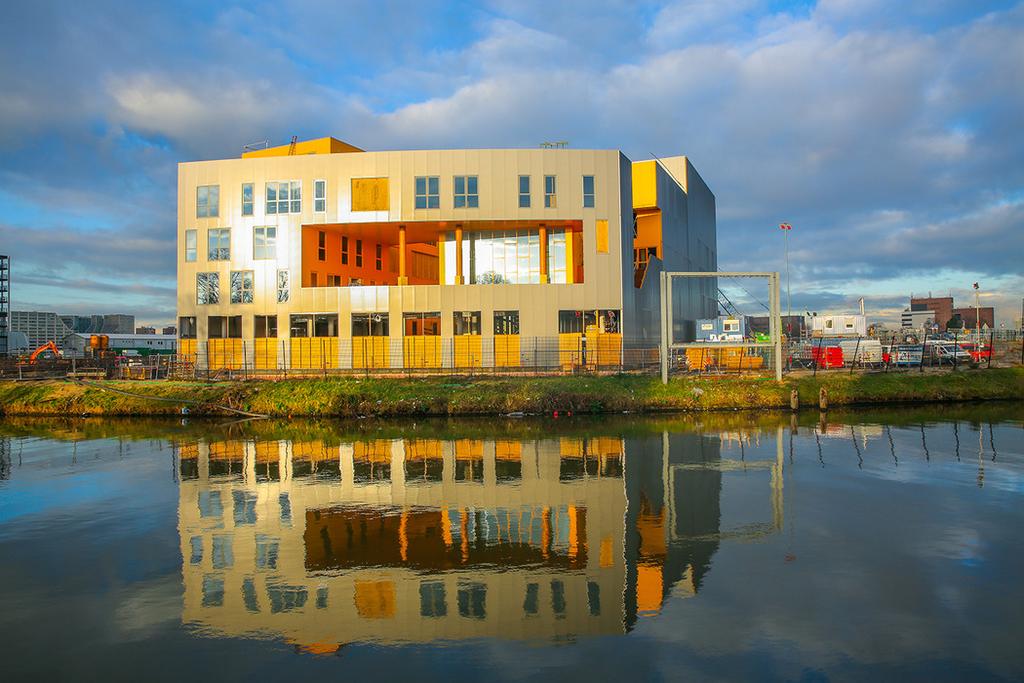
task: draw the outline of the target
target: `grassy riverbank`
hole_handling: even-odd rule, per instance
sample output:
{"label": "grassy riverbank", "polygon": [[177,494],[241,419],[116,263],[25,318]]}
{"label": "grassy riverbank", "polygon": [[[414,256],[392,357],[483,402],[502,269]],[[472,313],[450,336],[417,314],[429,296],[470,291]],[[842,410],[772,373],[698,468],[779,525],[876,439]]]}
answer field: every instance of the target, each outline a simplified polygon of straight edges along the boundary
{"label": "grassy riverbank", "polygon": [[816,407],[819,387],[826,386],[831,406],[962,401],[1024,399],[1024,367],[944,373],[884,373],[857,375],[837,374],[789,378],[780,384],[768,379],[674,379],[665,387],[655,377],[614,376],[491,378],[350,378],[208,383],[196,382],[101,382],[99,386],[60,381],[34,382],[0,382],[0,415],[175,415],[186,405],[192,415],[225,415],[219,405],[275,417],[324,416],[491,415],[515,412],[548,414],[554,411],[582,413],[687,411],[788,408],[791,387],[798,388],[802,407]]}

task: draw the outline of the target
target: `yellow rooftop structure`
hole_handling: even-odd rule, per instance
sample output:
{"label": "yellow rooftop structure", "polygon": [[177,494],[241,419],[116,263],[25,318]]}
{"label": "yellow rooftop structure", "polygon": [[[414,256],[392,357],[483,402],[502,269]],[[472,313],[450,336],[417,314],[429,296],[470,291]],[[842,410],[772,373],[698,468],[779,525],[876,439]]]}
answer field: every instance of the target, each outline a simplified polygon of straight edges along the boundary
{"label": "yellow rooftop structure", "polygon": [[362,149],[329,136],[310,140],[297,141],[284,145],[243,152],[242,158],[255,158],[285,156],[319,154],[331,154],[340,153],[363,152]]}

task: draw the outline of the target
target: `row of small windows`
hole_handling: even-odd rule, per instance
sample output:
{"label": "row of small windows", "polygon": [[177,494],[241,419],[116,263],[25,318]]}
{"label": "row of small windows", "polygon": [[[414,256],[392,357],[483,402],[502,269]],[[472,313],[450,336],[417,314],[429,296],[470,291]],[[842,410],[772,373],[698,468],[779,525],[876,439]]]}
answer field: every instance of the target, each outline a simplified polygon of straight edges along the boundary
{"label": "row of small windows", "polygon": [[[590,310],[561,310],[558,314],[559,334],[614,333],[620,332],[620,311],[612,309],[594,309]],[[291,314],[289,320],[290,337],[337,337],[339,328],[339,314]],[[384,312],[351,314],[351,333],[353,337],[386,337],[390,335],[389,313]],[[441,332],[441,312],[404,312],[402,322],[405,336],[439,336]],[[208,338],[242,338],[242,315],[229,316],[208,316]],[[482,311],[455,311],[453,315],[453,336],[480,335],[482,328]],[[519,310],[506,310],[493,312],[493,334],[497,336],[520,334]],[[236,271],[232,274],[232,303],[251,303],[252,271]],[[255,315],[254,326],[256,338],[276,338],[278,334],[277,315]],[[178,325],[182,339],[196,338],[196,317],[181,317]],[[244,299],[248,291],[248,300],[234,301],[237,287],[238,298]],[[218,273],[201,273],[200,276],[209,275],[218,276]],[[287,288],[287,276],[283,284]]]}
{"label": "row of small windows", "polygon": [[[274,226],[255,226],[253,230],[253,258],[257,260],[276,259],[277,234],[278,228]],[[231,257],[231,228],[212,228],[207,231],[207,261],[229,261]],[[186,262],[197,262],[198,250],[198,231],[194,229],[187,229],[184,236],[184,257]]]}
{"label": "row of small windows", "polygon": [[[265,214],[270,215],[300,214],[302,210],[302,182],[297,180],[267,182],[265,186]],[[474,175],[453,176],[453,208],[479,208],[479,178]],[[414,180],[415,209],[440,209],[440,176],[416,176]],[[197,186],[196,207],[196,218],[215,218],[219,216],[219,185]],[[544,174],[543,193],[544,208],[557,208],[557,176]],[[518,207],[528,208],[532,207],[531,175],[519,175],[518,180]],[[313,212],[318,213],[326,212],[326,180],[318,179],[313,182]],[[243,216],[253,216],[255,207],[255,191],[253,183],[242,183],[241,206]],[[595,208],[595,181],[593,175],[583,175],[582,180],[583,208]]]}
{"label": "row of small windows", "polygon": [[[459,580],[455,603],[460,617],[472,619],[484,619],[487,615],[487,585],[477,581]],[[303,608],[308,600],[308,589],[303,586],[288,586],[274,582],[267,585],[267,596],[271,613],[285,612]],[[394,589],[389,582],[369,582],[362,585],[364,590],[374,593],[375,600],[368,602],[355,597],[355,603],[359,612],[372,617],[393,616]],[[442,618],[448,615],[447,589],[443,581],[421,581],[419,588],[420,616],[427,618]],[[223,576],[208,575],[203,577],[202,590],[202,606],[207,607],[223,607],[225,587]],[[556,618],[566,618],[568,606],[564,581],[554,578],[550,582],[550,608]],[[531,582],[526,585],[522,609],[526,617],[537,617],[540,612],[540,583]],[[242,598],[246,609],[251,612],[261,612],[254,578],[246,577],[242,584]],[[601,616],[600,585],[593,581],[587,581],[587,605],[590,616]],[[316,589],[315,605],[317,609],[327,609],[329,599],[329,587],[321,586]],[[372,604],[376,607],[372,610],[365,605]],[[356,592],[361,589],[357,583]]]}
{"label": "row of small windows", "polygon": [[[254,297],[254,271],[249,270],[231,271],[229,275],[229,289],[230,303],[235,304],[253,303]],[[196,286],[196,303],[200,305],[221,304],[220,274],[216,272],[197,273]],[[290,295],[290,275],[287,269],[278,269],[276,280],[276,298],[279,303],[288,302]]]}

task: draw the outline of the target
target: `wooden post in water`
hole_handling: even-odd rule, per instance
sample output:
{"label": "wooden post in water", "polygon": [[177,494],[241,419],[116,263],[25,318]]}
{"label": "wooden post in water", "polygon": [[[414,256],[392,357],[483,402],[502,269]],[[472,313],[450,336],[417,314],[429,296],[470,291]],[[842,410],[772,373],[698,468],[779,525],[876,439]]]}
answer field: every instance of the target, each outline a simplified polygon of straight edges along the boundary
{"label": "wooden post in water", "polygon": [[797,388],[792,388],[790,395],[790,407],[792,411],[799,411],[799,393]]}
{"label": "wooden post in water", "polygon": [[819,409],[825,413],[828,409],[828,395],[826,387],[822,386],[819,391]]}

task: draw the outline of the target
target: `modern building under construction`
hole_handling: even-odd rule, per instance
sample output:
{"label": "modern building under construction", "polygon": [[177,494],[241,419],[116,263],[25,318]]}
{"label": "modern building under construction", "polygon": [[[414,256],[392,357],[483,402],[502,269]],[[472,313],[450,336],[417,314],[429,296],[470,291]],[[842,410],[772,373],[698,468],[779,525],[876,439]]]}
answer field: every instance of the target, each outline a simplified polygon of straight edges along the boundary
{"label": "modern building under construction", "polygon": [[[271,369],[512,367],[534,364],[539,350],[555,347],[557,364],[619,365],[630,348],[656,344],[660,332],[659,271],[717,271],[715,198],[686,156],[632,162],[617,150],[507,149],[366,152],[331,137],[242,153],[241,158],[179,164],[178,273],[179,353],[200,367]],[[717,284],[711,277],[676,283],[672,300],[680,337],[693,336],[693,321],[716,314]]]}

